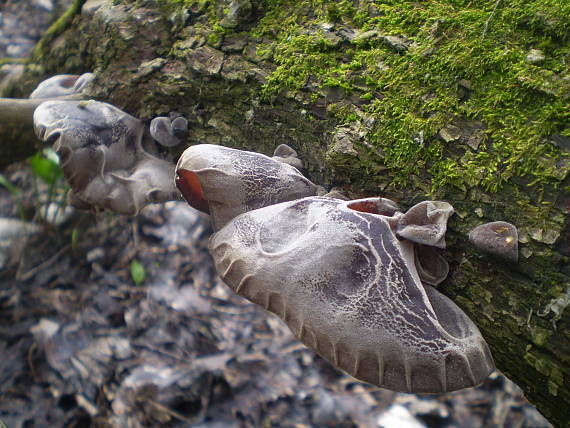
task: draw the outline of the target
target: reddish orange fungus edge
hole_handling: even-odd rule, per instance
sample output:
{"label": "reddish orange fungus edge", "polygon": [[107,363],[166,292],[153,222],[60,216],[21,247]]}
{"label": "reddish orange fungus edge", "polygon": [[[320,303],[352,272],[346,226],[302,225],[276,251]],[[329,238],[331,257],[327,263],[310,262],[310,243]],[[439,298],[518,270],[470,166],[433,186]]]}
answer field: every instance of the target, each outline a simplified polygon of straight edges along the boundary
{"label": "reddish orange fungus edge", "polygon": [[200,181],[197,175],[190,171],[181,169],[177,173],[176,180],[176,185],[189,205],[198,210],[210,214],[208,202],[204,197]]}

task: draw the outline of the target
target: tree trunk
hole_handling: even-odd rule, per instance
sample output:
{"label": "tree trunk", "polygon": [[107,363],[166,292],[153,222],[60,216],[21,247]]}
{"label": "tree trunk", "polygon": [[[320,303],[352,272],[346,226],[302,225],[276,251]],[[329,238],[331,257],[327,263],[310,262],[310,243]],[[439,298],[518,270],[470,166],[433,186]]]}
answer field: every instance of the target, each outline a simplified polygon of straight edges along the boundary
{"label": "tree trunk", "polygon": [[[241,0],[227,1],[86,1],[81,12],[38,47],[19,94],[25,96],[39,79],[54,74],[94,71],[99,76],[91,95],[146,120],[175,110],[190,120],[188,143],[212,143],[269,153],[280,143],[287,143],[297,150],[307,166],[307,176],[326,187],[339,186],[353,197],[378,195],[389,197],[406,207],[427,198],[449,201],[457,211],[450,221],[446,255],[452,267],[448,280],[439,287],[476,322],[490,346],[498,368],[525,390],[526,396],[556,427],[569,427],[570,389],[570,310],[565,310],[570,302],[570,169],[568,128],[568,76],[557,48],[569,40],[567,16],[548,9],[531,21],[531,6],[501,5],[493,10],[493,2],[481,9],[462,9],[458,6],[400,2],[397,10],[386,2]],[[505,220],[519,227],[519,263],[506,263],[478,252],[467,240],[468,231],[481,223]],[[542,38],[550,40],[546,59],[526,51],[527,46],[539,46]],[[3,145],[16,146],[16,138],[11,145],[3,134]]]}

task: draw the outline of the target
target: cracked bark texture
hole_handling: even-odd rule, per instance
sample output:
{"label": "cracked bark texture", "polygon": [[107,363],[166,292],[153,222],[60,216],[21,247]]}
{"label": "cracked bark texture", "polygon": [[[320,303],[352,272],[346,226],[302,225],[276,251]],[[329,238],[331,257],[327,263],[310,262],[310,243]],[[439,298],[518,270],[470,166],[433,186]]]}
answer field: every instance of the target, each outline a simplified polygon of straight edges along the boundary
{"label": "cracked bark texture", "polygon": [[[341,122],[327,108],[327,100],[310,87],[304,88],[304,93],[285,92],[265,102],[260,98],[260,90],[267,77],[276,68],[270,57],[259,56],[255,49],[264,41],[249,34],[247,24],[238,32],[226,32],[223,37],[211,37],[213,30],[204,10],[198,6],[178,10],[155,1],[78,1],[74,4],[84,8],[63,26],[52,32],[36,50],[24,76],[3,95],[26,97],[40,80],[54,74],[94,71],[99,78],[90,93],[93,98],[111,103],[144,121],[175,110],[189,119],[188,144],[207,143],[257,151],[269,155],[281,143],[289,144],[297,151],[307,167],[306,175],[314,182],[328,187],[341,186],[351,197],[380,196],[391,198],[406,208],[429,197],[449,201],[457,211],[450,221],[445,256],[451,263],[450,276],[439,288],[465,311],[478,326],[491,348],[497,367],[521,387],[530,401],[557,427],[570,427],[567,410],[570,406],[570,309],[565,308],[570,302],[570,205],[568,163],[561,156],[558,182],[543,188],[539,195],[528,177],[517,176],[505,183],[498,192],[487,192],[477,184],[461,189],[449,186],[432,192],[429,176],[418,175],[407,188],[392,187],[390,173],[382,167],[382,151],[371,150],[367,137],[370,118],[363,114],[350,123]],[[468,232],[479,224],[497,220],[509,221],[519,228],[520,262],[509,264],[479,253],[468,241]],[[3,142],[0,151],[3,166],[33,153],[36,147],[31,130],[13,128],[1,130]],[[486,124],[456,117],[454,124],[441,132],[441,138],[454,141],[465,137],[465,143],[477,148],[477,137]],[[262,3],[252,1],[248,19],[254,20],[263,14]],[[229,8],[227,26],[240,19],[227,2],[218,1]],[[176,156],[186,147],[183,143],[172,152]],[[343,102],[358,104],[349,94]],[[458,137],[456,128],[462,129],[463,137]],[[547,208],[548,216],[540,215]]]}

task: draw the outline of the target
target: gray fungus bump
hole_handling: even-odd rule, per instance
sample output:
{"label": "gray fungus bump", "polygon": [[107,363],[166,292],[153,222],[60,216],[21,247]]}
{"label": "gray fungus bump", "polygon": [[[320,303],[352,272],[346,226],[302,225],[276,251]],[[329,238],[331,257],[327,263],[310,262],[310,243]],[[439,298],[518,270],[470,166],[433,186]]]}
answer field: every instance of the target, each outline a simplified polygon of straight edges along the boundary
{"label": "gray fungus bump", "polygon": [[475,247],[484,252],[501,258],[507,261],[515,263],[518,261],[518,232],[516,227],[509,223],[502,221],[496,221],[476,226],[469,234],[469,240]]}
{"label": "gray fungus bump", "polygon": [[186,136],[188,129],[188,123],[186,119],[182,117],[178,117],[173,120],[166,117],[155,117],[150,124],[150,133],[154,140],[163,146],[168,147],[174,147],[181,143]]}
{"label": "gray fungus bump", "polygon": [[285,144],[280,144],[274,151],[272,159],[288,164],[296,168],[301,171],[304,169],[304,165],[302,161],[298,156],[297,152],[289,146]]}
{"label": "gray fungus bump", "polygon": [[156,147],[146,127],[137,119],[109,104],[95,101],[47,101],[39,106],[34,113],[34,124],[36,135],[43,141],[53,144],[54,149],[59,156],[62,171],[71,188],[70,203],[79,209],[107,209],[125,215],[137,215],[146,204],[179,199],[179,194],[173,182],[174,172],[174,164],[159,158]]}
{"label": "gray fungus bump", "polygon": [[286,322],[296,337],[334,365],[358,379],[396,391],[420,393],[441,393],[473,386],[483,381],[495,367],[488,347],[476,326],[453,302],[428,284],[438,283],[447,272],[447,265],[433,247],[443,247],[447,219],[454,209],[445,202],[424,201],[402,214],[394,202],[380,198],[345,201],[324,197],[307,197],[251,210],[235,217],[210,238],[210,251],[219,275],[235,292],[274,313]]}
{"label": "gray fungus bump", "polygon": [[34,91],[30,94],[29,99],[35,99],[50,98],[67,96],[75,94],[79,94],[95,80],[95,74],[91,73],[85,73],[81,75],[72,75],[68,74],[62,75],[57,75],[49,78],[41,82]]}

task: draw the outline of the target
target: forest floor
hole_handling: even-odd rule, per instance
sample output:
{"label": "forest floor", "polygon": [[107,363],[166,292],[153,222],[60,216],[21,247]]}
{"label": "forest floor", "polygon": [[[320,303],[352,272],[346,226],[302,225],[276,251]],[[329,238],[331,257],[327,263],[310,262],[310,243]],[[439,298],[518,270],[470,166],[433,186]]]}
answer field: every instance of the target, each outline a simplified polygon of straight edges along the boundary
{"label": "forest floor", "polygon": [[10,428],[111,426],[118,427],[186,426],[205,427],[313,427],[333,426],[356,427],[546,427],[550,426],[524,398],[520,389],[497,372],[477,388],[441,395],[416,395],[395,393],[363,384],[333,369],[329,364],[299,343],[279,319],[231,292],[217,276],[206,248],[210,231],[208,218],[182,203],[175,202],[147,207],[137,219],[104,214],[96,216],[57,206],[65,188],[59,188],[49,199],[46,185],[31,173],[26,162],[4,170],[4,176],[20,191],[12,193],[0,186],[0,420]]}

